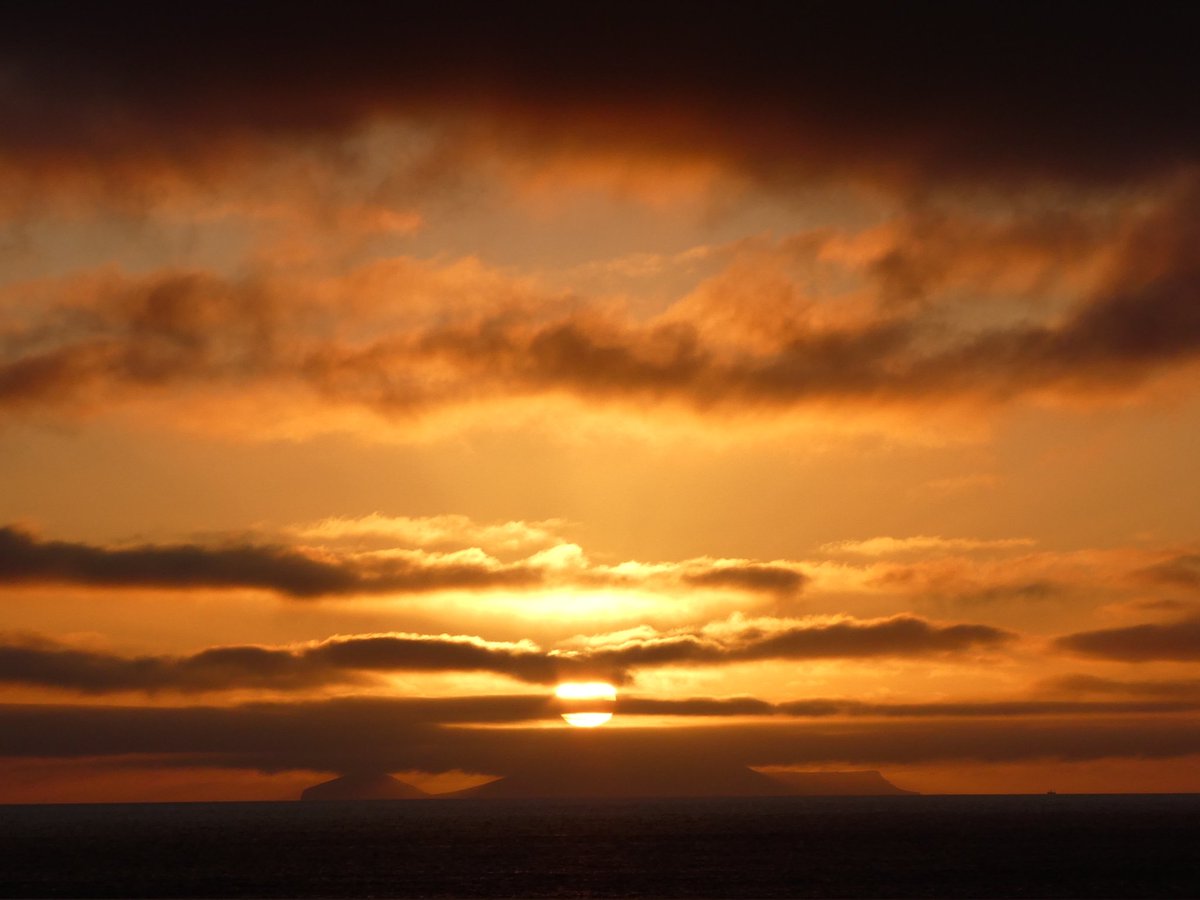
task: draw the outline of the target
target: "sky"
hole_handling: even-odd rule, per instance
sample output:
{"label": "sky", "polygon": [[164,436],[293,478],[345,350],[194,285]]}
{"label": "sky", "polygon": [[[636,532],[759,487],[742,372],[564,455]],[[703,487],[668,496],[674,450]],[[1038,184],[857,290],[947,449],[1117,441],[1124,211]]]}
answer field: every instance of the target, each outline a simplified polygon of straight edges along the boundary
{"label": "sky", "polygon": [[[0,801],[279,799],[342,771],[389,771],[435,791],[543,769],[565,759],[805,770],[877,769],[902,787],[927,792],[1200,791],[1200,297],[1200,81],[1182,8],[939,8],[807,3],[780,12],[728,3],[625,6],[294,4],[45,4],[15,10],[0,39],[0,687]],[[618,688],[612,721],[592,730],[565,725],[557,684],[600,680]]]}

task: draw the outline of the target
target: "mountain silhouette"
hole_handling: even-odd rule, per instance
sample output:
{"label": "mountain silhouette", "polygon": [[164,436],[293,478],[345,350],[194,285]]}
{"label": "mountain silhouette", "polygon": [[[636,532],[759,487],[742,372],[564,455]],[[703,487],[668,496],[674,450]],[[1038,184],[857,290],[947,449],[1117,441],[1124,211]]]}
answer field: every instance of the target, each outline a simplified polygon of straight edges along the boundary
{"label": "mountain silhouette", "polygon": [[666,765],[659,761],[608,761],[606,765],[595,765],[596,761],[566,760],[552,768],[519,772],[463,790],[432,795],[382,772],[362,772],[348,774],[305,789],[300,798],[306,801],[444,799],[623,798],[648,797],[868,796],[909,795],[916,793],[898,788],[877,771],[809,772],[759,772],[749,767],[689,760],[686,764]]}
{"label": "mountain silhouette", "polygon": [[429,794],[411,785],[394,778],[385,773],[351,773],[308,788],[303,791],[300,799],[306,801],[382,800],[404,800],[429,798]]}

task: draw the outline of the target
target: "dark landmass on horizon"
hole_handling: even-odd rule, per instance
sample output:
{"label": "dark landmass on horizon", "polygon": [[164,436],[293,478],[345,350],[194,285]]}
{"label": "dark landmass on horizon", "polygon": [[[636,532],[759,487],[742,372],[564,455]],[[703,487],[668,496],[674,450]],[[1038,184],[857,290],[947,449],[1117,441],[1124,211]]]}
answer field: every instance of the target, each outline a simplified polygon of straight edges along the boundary
{"label": "dark landmass on horizon", "polygon": [[698,775],[695,769],[684,771],[624,764],[601,770],[582,771],[570,765],[551,771],[517,773],[465,789],[432,795],[385,773],[351,773],[303,790],[301,800],[314,801],[435,799],[552,799],[647,798],[809,796],[890,796],[918,794],[895,786],[877,771],[811,772],[760,772],[748,767],[711,766]]}
{"label": "dark landmass on horizon", "polygon": [[431,795],[412,785],[395,778],[385,773],[351,773],[307,788],[301,794],[300,800],[308,801],[386,800],[428,799]]}

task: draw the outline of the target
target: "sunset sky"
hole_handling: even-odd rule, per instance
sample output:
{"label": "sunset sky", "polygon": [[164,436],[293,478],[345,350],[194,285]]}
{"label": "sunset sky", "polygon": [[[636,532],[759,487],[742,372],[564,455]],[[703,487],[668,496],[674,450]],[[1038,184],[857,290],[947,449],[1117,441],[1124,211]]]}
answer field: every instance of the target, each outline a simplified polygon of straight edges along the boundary
{"label": "sunset sky", "polygon": [[[785,14],[737,4],[648,5],[62,4],[42,2],[9,11],[0,47],[0,802],[282,798],[340,772],[375,768],[437,790],[552,765],[568,754],[814,770],[878,769],[901,787],[922,791],[1200,791],[1200,117],[1200,70],[1183,7],[1021,9],[798,4]],[[565,725],[553,690],[564,681],[605,681],[619,691],[612,721],[588,731]]]}

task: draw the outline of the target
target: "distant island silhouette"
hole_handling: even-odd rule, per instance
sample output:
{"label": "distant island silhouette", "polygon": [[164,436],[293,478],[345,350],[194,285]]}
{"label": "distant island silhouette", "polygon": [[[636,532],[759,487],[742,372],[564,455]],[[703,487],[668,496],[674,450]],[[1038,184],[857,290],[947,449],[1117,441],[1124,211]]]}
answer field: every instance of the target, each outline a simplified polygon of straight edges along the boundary
{"label": "distant island silhouette", "polygon": [[691,766],[677,769],[625,764],[584,771],[568,764],[551,771],[516,773],[462,790],[440,794],[429,794],[386,773],[351,773],[303,790],[301,800],[315,801],[439,799],[481,799],[695,797],[832,796],[877,796],[916,795],[891,783],[879,771],[807,772],[780,771],[765,773],[743,766]]}
{"label": "distant island silhouette", "polygon": [[431,795],[410,784],[399,780],[386,773],[373,772],[369,773],[352,773],[309,787],[302,792],[300,799],[306,801],[386,800],[428,799]]}

